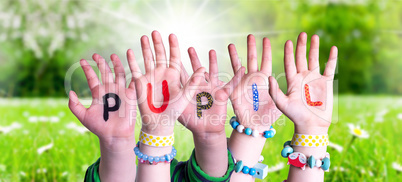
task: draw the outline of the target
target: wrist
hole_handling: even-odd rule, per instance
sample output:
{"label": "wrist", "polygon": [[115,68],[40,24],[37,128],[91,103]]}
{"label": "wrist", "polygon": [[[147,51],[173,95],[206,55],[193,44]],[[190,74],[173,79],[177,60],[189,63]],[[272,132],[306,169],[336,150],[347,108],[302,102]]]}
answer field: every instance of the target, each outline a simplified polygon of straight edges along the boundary
{"label": "wrist", "polygon": [[320,135],[327,134],[328,132],[328,128],[330,127],[322,126],[316,126],[300,125],[296,125],[295,123],[294,132],[296,134],[303,134],[316,135]]}
{"label": "wrist", "polygon": [[162,136],[166,136],[170,135],[174,133],[174,125],[156,124],[143,124],[141,130],[146,133],[154,135]]}
{"label": "wrist", "polygon": [[203,144],[204,145],[219,145],[222,143],[227,143],[227,140],[225,130],[221,130],[223,131],[215,132],[203,132],[201,133],[193,132],[193,139],[198,142]]}
{"label": "wrist", "polygon": [[128,137],[113,137],[103,138],[99,137],[99,141],[101,150],[101,152],[106,153],[104,152],[117,153],[124,152],[133,150],[133,149],[135,146],[135,138],[134,133],[132,136]]}

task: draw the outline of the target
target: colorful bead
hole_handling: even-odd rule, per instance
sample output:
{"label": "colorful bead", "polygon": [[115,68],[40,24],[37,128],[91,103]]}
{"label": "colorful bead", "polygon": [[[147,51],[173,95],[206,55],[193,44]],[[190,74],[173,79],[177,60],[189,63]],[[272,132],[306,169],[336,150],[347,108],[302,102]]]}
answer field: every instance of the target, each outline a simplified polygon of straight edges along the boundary
{"label": "colorful bead", "polygon": [[323,158],[322,162],[322,166],[321,167],[324,171],[328,171],[330,166],[330,159],[328,157],[324,157],[326,158]]}
{"label": "colorful bead", "polygon": [[136,154],[138,159],[141,164],[145,164],[147,163],[151,165],[156,165],[160,162],[165,162],[170,163],[175,156],[176,156],[177,151],[172,145],[172,152],[163,156],[149,156],[140,152],[139,144],[138,142],[136,146],[134,149],[135,154]]}
{"label": "colorful bead", "polygon": [[317,167],[321,167],[322,163],[322,161],[318,159],[319,160],[316,160],[315,166]]}
{"label": "colorful bead", "polygon": [[254,168],[250,168],[249,173],[251,175],[252,175],[256,174],[256,170]]}
{"label": "colorful bead", "polygon": [[288,146],[284,148],[281,152],[282,157],[286,158],[291,154],[293,153],[293,148],[289,146]]}
{"label": "colorful bead", "polygon": [[260,179],[264,179],[268,174],[268,167],[267,165],[260,163],[256,163],[258,164],[254,165],[253,169],[257,170],[255,171],[257,172],[253,175],[251,175],[255,178]]}
{"label": "colorful bead", "polygon": [[230,119],[230,123],[232,126],[232,123],[237,122],[237,120],[236,116],[234,116]]}
{"label": "colorful bead", "polygon": [[236,129],[239,133],[242,133],[245,127],[242,125],[238,125]]}
{"label": "colorful bead", "polygon": [[267,138],[272,138],[274,136],[274,132],[272,130],[268,130],[264,132],[264,137]]}
{"label": "colorful bead", "polygon": [[288,157],[288,163],[286,164],[290,165],[294,165],[293,166],[301,168],[303,170],[305,170],[305,166],[307,161],[306,162],[306,157],[303,153],[297,152],[295,152],[291,154]]}
{"label": "colorful bead", "polygon": [[261,154],[258,161],[259,162],[263,162],[264,158]]}
{"label": "colorful bead", "polygon": [[258,130],[253,130],[252,135],[253,137],[257,137],[261,135],[260,134]]}
{"label": "colorful bead", "polygon": [[246,135],[251,135],[252,131],[251,128],[246,128],[244,132]]}
{"label": "colorful bead", "polygon": [[234,168],[236,173],[240,172],[243,168],[243,163],[241,160],[236,163]]}
{"label": "colorful bead", "polygon": [[244,166],[242,170],[242,171],[244,174],[248,174],[249,172],[249,167],[245,166]]}
{"label": "colorful bead", "polygon": [[314,157],[312,156],[311,155],[308,159],[308,164],[310,168],[313,168],[315,165],[316,161]]}

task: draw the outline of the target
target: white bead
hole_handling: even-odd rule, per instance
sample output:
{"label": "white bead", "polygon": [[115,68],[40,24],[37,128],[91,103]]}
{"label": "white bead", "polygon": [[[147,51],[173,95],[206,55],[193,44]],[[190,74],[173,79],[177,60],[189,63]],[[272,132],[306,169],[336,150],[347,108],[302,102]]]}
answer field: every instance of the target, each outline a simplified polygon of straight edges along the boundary
{"label": "white bead", "polygon": [[259,162],[261,162],[259,163],[263,162],[264,158],[261,154],[258,161]]}
{"label": "white bead", "polygon": [[238,125],[237,128],[236,128],[239,133],[242,133],[245,127],[242,125]]}
{"label": "white bead", "polygon": [[320,160],[316,160],[316,162],[315,166],[317,167],[321,167],[322,163],[322,161]]}
{"label": "white bead", "polygon": [[274,132],[274,136],[276,134],[276,130],[273,128],[269,130],[272,130]]}
{"label": "white bead", "polygon": [[253,130],[252,135],[254,137],[258,137],[259,135],[259,131],[257,130]]}

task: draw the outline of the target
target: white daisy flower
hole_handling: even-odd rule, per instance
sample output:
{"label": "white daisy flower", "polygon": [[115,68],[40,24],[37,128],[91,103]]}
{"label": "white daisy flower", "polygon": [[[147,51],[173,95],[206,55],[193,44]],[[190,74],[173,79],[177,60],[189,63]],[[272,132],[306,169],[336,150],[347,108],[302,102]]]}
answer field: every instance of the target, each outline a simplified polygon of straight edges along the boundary
{"label": "white daisy flower", "polygon": [[401,172],[402,172],[402,165],[398,164],[397,162],[393,162],[392,165],[392,169],[393,167],[396,171]]}
{"label": "white daisy flower", "polygon": [[68,175],[68,172],[67,171],[63,171],[65,172],[61,173],[61,176],[64,177]]}
{"label": "white daisy flower", "polygon": [[284,168],[285,164],[283,163],[279,163],[273,166],[268,168],[268,173],[279,171]]}
{"label": "white daisy flower", "polygon": [[342,167],[335,166],[333,170],[343,172],[348,171],[348,170]]}
{"label": "white daisy flower", "polygon": [[355,136],[359,138],[368,138],[369,136],[368,132],[360,128],[360,126],[349,123],[348,126],[350,130],[350,133]]}
{"label": "white daisy flower", "polygon": [[49,144],[41,147],[37,149],[37,153],[40,155],[46,151],[50,150],[53,146],[53,142]]}
{"label": "white daisy flower", "polygon": [[4,164],[0,164],[0,171],[5,172],[6,170],[6,166]]}
{"label": "white daisy flower", "polygon": [[20,175],[25,177],[26,175],[27,174],[23,171],[20,171],[19,173]]}
{"label": "white daisy flower", "polygon": [[85,133],[90,131],[86,128],[81,126],[76,125],[74,122],[70,122],[70,123],[66,125],[67,128],[72,129],[82,134],[83,134]]}
{"label": "white daisy flower", "polygon": [[343,151],[343,147],[341,145],[333,143],[334,142],[329,142],[329,145],[328,146],[338,151],[338,152],[342,152]]}
{"label": "white daisy flower", "polygon": [[38,117],[36,116],[30,116],[28,119],[29,122],[34,123],[38,122]]}
{"label": "white daisy flower", "polygon": [[57,116],[52,116],[49,118],[50,122],[55,123],[59,122],[60,120],[61,119]]}
{"label": "white daisy flower", "polygon": [[0,126],[0,133],[2,133],[6,134],[12,131],[13,130],[21,128],[22,126],[20,123],[14,122],[10,125],[8,126]]}

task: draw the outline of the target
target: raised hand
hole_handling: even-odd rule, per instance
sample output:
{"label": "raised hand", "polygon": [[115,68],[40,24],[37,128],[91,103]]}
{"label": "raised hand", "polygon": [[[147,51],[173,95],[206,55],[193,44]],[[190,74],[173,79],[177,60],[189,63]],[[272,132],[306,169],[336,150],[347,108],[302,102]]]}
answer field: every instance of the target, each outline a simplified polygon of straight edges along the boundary
{"label": "raised hand", "polygon": [[[227,112],[227,102],[230,95],[239,82],[244,73],[244,67],[241,68],[231,80],[227,83],[220,81],[218,77],[218,67],[216,53],[213,49],[209,53],[209,73],[204,74],[206,79],[202,80],[201,81],[199,89],[196,90],[196,95],[192,100],[192,101],[183,112],[179,119],[182,124],[190,130],[192,131],[195,145],[196,160],[205,173],[211,176],[220,177],[226,173],[228,166],[227,144],[226,141],[225,127]],[[189,48],[188,52],[191,60],[193,71],[196,72],[201,66],[200,62],[194,48]],[[182,83],[185,84],[188,79],[188,75],[184,68],[182,70]]]}
{"label": "raised hand", "polygon": [[320,74],[319,63],[319,38],[317,35],[313,35],[311,39],[311,44],[309,54],[308,67],[307,64],[306,54],[307,46],[307,33],[301,33],[298,38],[296,52],[296,66],[294,61],[293,46],[292,41],[287,41],[285,45],[285,55],[284,59],[287,84],[288,89],[286,95],[279,89],[277,81],[272,77],[268,78],[271,86],[269,91],[278,108],[289,118],[295,123],[295,133],[309,133],[313,132],[326,133],[331,122],[333,103],[333,80],[336,66],[337,56],[337,49],[335,46],[331,48],[329,58],[323,75]]}
{"label": "raised hand", "polygon": [[[99,170],[101,181],[112,181],[117,179],[126,180],[135,179],[135,156],[132,150],[135,145],[134,129],[136,116],[136,94],[133,82],[126,88],[125,72],[121,62],[116,54],[111,55],[111,59],[114,67],[115,79],[110,68],[104,59],[99,54],[94,54],[92,59],[96,62],[101,73],[102,83],[99,80],[96,74],[90,65],[84,59],[80,61],[81,66],[85,73],[92,96],[92,103],[89,108],[85,108],[79,101],[77,96],[74,91],[70,91],[69,96],[69,108],[85,127],[86,127],[99,138],[101,150],[101,160]],[[119,170],[122,166],[125,170]]]}
{"label": "raised hand", "polygon": [[[133,52],[129,49],[128,54],[129,65],[135,81],[137,95],[142,121],[142,131],[146,133],[158,136],[168,136],[173,134],[174,126],[175,122],[187,106],[190,101],[194,96],[199,84],[201,80],[205,79],[204,74],[206,68],[199,68],[186,83],[182,86],[180,82],[181,62],[178,42],[176,36],[172,34],[169,37],[170,57],[168,61],[160,34],[156,30],[152,34],[152,39],[154,44],[155,56],[154,60],[148,37],[144,36],[141,39],[141,44],[146,74],[142,74],[135,60]],[[160,163],[157,165],[144,164],[140,163],[138,169],[137,181],[170,181],[170,165],[167,163]],[[172,152],[172,146],[151,146],[140,143],[140,152],[149,156],[163,156]]]}
{"label": "raised hand", "polygon": [[[258,66],[257,53],[255,39],[253,35],[249,35],[247,38],[247,68],[248,72],[243,76],[239,85],[235,89],[230,97],[236,115],[240,124],[246,127],[251,127],[254,129],[261,129],[258,131],[268,130],[273,123],[280,117],[282,113],[278,109],[268,93],[268,76],[271,76],[272,72],[272,58],[270,42],[268,38],[263,38],[263,49],[261,65],[261,69],[258,71]],[[233,70],[235,73],[241,66],[240,60],[239,60],[235,46],[232,44],[228,47]],[[253,96],[253,85],[255,85],[258,92],[258,103],[255,102]]]}

